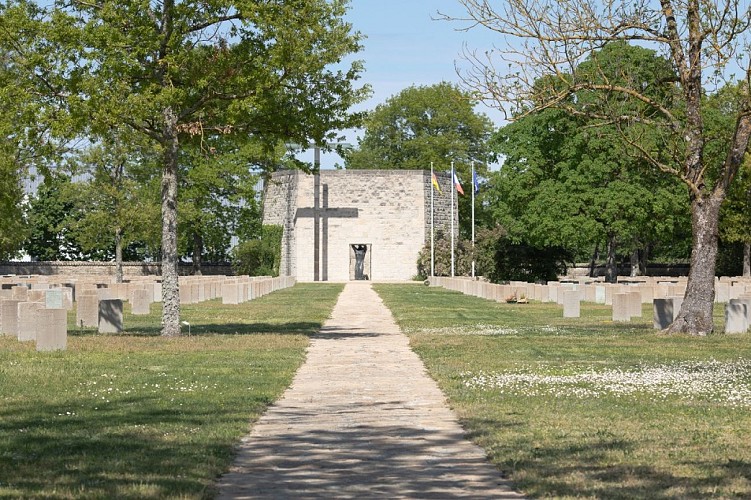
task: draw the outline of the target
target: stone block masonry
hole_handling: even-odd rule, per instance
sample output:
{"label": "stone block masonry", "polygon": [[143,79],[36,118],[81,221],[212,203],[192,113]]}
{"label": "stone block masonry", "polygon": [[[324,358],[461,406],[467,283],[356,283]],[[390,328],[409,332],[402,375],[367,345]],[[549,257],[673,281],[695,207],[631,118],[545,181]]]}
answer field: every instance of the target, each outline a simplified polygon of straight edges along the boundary
{"label": "stone block masonry", "polygon": [[[348,281],[352,279],[352,245],[367,245],[366,266],[370,271],[366,278],[370,280],[409,280],[417,274],[416,264],[419,251],[430,241],[431,217],[431,192],[433,192],[433,219],[436,231],[450,236],[451,192],[453,188],[448,173],[436,173],[442,192],[433,191],[429,171],[415,170],[336,170],[320,172],[320,193],[317,207],[314,198],[315,176],[296,171],[275,173],[267,184],[264,197],[264,223],[283,226],[281,270],[282,276],[292,276],[302,281],[314,281],[317,274],[319,281]],[[319,222],[318,250],[319,258],[317,273],[315,266],[315,219],[317,215]],[[455,209],[454,231],[458,236],[458,215]]]}

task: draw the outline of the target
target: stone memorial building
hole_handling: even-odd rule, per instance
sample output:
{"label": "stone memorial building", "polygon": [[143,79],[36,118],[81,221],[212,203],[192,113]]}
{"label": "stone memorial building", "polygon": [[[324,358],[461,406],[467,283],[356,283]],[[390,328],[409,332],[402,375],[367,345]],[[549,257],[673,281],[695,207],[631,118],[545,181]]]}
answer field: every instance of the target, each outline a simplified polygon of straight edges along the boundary
{"label": "stone memorial building", "polygon": [[[283,226],[281,276],[294,276],[298,281],[409,280],[417,274],[417,261],[420,250],[431,240],[431,173],[424,170],[322,170],[318,176],[298,171],[275,172],[265,186],[263,223]],[[451,219],[451,182],[449,173],[436,173],[441,192],[433,191],[433,209],[435,230],[450,235]],[[458,235],[457,197],[454,193],[454,229]]]}

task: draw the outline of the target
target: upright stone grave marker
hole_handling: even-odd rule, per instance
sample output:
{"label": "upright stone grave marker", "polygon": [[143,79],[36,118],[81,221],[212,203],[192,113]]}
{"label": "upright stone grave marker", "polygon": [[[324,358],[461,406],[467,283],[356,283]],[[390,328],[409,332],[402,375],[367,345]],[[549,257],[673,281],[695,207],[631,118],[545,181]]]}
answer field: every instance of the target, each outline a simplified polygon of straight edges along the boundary
{"label": "upright stone grave marker", "polygon": [[655,298],[653,301],[653,325],[654,329],[662,330],[668,327],[674,320],[674,299],[670,298]]}
{"label": "upright stone grave marker", "polygon": [[0,309],[2,309],[0,315],[2,318],[2,323],[0,333],[9,336],[18,337],[18,305],[21,301],[10,299],[6,299],[1,301],[0,302]]}
{"label": "upright stone grave marker", "polygon": [[563,296],[563,318],[576,318],[580,317],[580,299],[581,295],[578,290],[564,290],[562,294]]}
{"label": "upright stone grave marker", "polygon": [[132,292],[131,311],[132,315],[146,315],[150,314],[150,305],[152,301],[152,294],[149,290],[143,289],[136,289]]}
{"label": "upright stone grave marker", "polygon": [[629,294],[625,293],[614,293],[612,296],[612,318],[614,322],[626,322],[630,321],[630,311],[631,311]]}
{"label": "upright stone grave marker", "polygon": [[18,332],[17,337],[19,341],[32,341],[36,340],[36,337],[38,321],[37,311],[43,307],[41,303],[35,302],[18,302]]}
{"label": "upright stone grave marker", "polygon": [[39,325],[36,338],[36,351],[42,351],[66,350],[67,345],[67,311],[64,309],[41,309],[37,312],[39,320]]}
{"label": "upright stone grave marker", "polygon": [[606,302],[606,287],[603,285],[595,285],[595,302],[598,304],[605,304]]}
{"label": "upright stone grave marker", "polygon": [[76,326],[81,327],[98,327],[99,298],[96,292],[90,293],[79,293],[77,302],[76,321]]}
{"label": "upright stone grave marker", "polygon": [[749,327],[747,315],[747,305],[734,299],[725,304],[725,333],[729,334],[738,333],[745,333]]}
{"label": "upright stone grave marker", "polygon": [[120,299],[99,300],[98,317],[98,329],[99,333],[119,333],[123,331],[123,301]]}
{"label": "upright stone grave marker", "polygon": [[222,298],[222,303],[225,305],[235,305],[239,303],[238,296],[238,287],[237,283],[228,280],[222,284],[222,288],[221,292]]}
{"label": "upright stone grave marker", "polygon": [[641,319],[642,315],[642,297],[641,292],[637,290],[635,291],[631,291],[627,292],[629,297],[629,309],[630,307],[629,316],[632,318],[636,317]]}
{"label": "upright stone grave marker", "polygon": [[45,300],[45,309],[64,309],[64,294],[62,289],[51,289],[46,291]]}

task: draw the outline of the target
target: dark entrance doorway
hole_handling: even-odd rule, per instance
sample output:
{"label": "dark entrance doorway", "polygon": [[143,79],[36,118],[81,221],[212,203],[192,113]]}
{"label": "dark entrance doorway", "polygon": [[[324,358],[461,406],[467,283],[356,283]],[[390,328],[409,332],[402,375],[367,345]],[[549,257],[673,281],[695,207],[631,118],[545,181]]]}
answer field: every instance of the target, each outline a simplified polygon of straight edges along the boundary
{"label": "dark entrance doorway", "polygon": [[371,272],[371,244],[358,243],[350,245],[350,274],[350,280],[370,280]]}

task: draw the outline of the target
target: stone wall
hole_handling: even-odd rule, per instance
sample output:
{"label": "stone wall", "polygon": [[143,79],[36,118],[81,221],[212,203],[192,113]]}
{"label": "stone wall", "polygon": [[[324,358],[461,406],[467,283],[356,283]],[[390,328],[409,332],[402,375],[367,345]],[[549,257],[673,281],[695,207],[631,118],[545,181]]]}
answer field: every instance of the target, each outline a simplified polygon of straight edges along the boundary
{"label": "stone wall", "polygon": [[430,176],[430,171],[424,171],[425,195],[425,212],[426,216],[425,225],[425,242],[430,242],[430,224],[431,190],[433,190],[433,221],[436,234],[443,232],[446,236],[450,236],[451,226],[451,197],[453,191],[454,197],[454,233],[457,237],[459,233],[458,209],[458,194],[455,190],[452,182],[450,173],[446,172],[440,173],[436,172],[436,177],[441,191],[439,192],[433,188]]}
{"label": "stone wall", "polygon": [[[320,280],[325,281],[347,281],[352,279],[352,244],[370,245],[366,258],[371,274],[367,277],[372,280],[409,280],[417,273],[416,264],[418,253],[430,238],[430,208],[431,180],[429,171],[413,170],[325,170],[320,173]],[[314,281],[314,195],[314,176],[300,172],[280,172],[273,175],[265,190],[264,203],[264,224],[275,224],[284,226],[282,265],[282,273],[294,276],[300,281]],[[438,173],[437,177],[443,194],[434,193],[435,228],[449,233],[452,183],[448,173]],[[458,234],[458,221],[454,229]]]}
{"label": "stone wall", "polygon": [[[115,262],[103,262],[59,261],[54,262],[42,261],[40,262],[0,262],[0,275],[40,275],[51,276],[55,275],[78,276],[115,276]],[[161,274],[161,267],[159,263],[125,262],[123,266],[123,273],[126,278],[132,276],[157,276]],[[229,264],[202,264],[202,275],[233,275],[234,271]],[[185,276],[194,274],[192,264],[179,265],[179,274]]]}
{"label": "stone wall", "polygon": [[291,249],[295,248],[295,215],[297,208],[298,177],[305,174],[298,171],[275,172],[264,188],[263,211],[263,225],[278,225],[283,227],[282,246],[282,258],[280,264],[280,276],[294,276],[296,267],[295,256]]}

